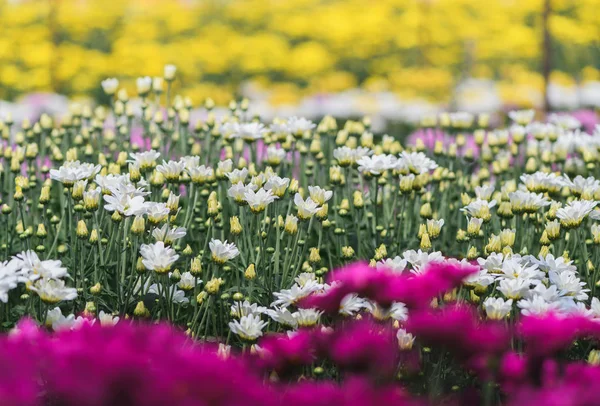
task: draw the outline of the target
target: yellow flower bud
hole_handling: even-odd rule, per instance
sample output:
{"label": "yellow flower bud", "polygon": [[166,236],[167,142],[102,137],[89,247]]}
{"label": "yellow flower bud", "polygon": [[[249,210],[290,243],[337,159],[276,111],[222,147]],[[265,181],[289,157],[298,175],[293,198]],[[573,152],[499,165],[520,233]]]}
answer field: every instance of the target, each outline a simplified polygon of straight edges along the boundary
{"label": "yellow flower bud", "polygon": [[39,203],[44,204],[48,203],[50,200],[50,193],[51,191],[50,186],[43,186],[41,189],[40,194]]}
{"label": "yellow flower bud", "polygon": [[242,233],[243,229],[239,219],[237,216],[232,216],[230,219],[230,230],[231,234],[236,235],[238,235]]}
{"label": "yellow flower bud", "polygon": [[387,250],[385,245],[383,244],[381,244],[377,249],[376,247],[374,258],[377,262],[378,261],[386,257],[387,255]]}
{"label": "yellow flower bud", "polygon": [[309,252],[309,263],[313,265],[318,264],[321,260],[320,254],[319,252],[319,248],[315,247],[311,247]]}
{"label": "yellow flower bud", "polygon": [[350,259],[354,257],[355,253],[354,249],[350,246],[343,246],[342,249],[342,257],[345,259]]}
{"label": "yellow flower bud", "polygon": [[77,222],[76,235],[81,239],[87,239],[89,235],[89,232],[86,224],[84,220],[79,220],[78,224]]}
{"label": "yellow flower bud", "polygon": [[136,306],[134,310],[134,316],[142,318],[146,318],[150,316],[150,312],[149,311],[145,306],[143,301],[139,301]]}
{"label": "yellow flower bud", "polygon": [[136,216],[133,221],[131,228],[131,232],[136,235],[140,235],[144,233],[145,231],[145,220],[143,216]]}
{"label": "yellow flower bud", "polygon": [[89,290],[92,295],[96,295],[100,294],[100,293],[102,289],[102,285],[99,283],[97,283],[91,287],[90,288]]}
{"label": "yellow flower bud", "polygon": [[246,280],[252,280],[256,278],[255,264],[250,264],[247,268],[244,273],[244,276]]}
{"label": "yellow flower bud", "polygon": [[221,278],[212,278],[212,279],[205,283],[205,291],[209,294],[213,294],[213,295],[218,293],[220,288],[224,283],[223,279]]}
{"label": "yellow flower bud", "polygon": [[420,248],[423,250],[428,250],[432,248],[432,246],[429,235],[428,233],[424,233],[421,238],[420,244]]}
{"label": "yellow flower bud", "polygon": [[98,233],[97,229],[92,229],[91,234],[90,232],[89,242],[93,244],[98,242]]}
{"label": "yellow flower bud", "polygon": [[362,208],[364,205],[363,193],[362,192],[357,190],[353,192],[353,204],[355,208]]}
{"label": "yellow flower bud", "polygon": [[39,223],[37,228],[36,235],[39,238],[44,238],[47,236],[47,232],[44,224],[43,223]]}

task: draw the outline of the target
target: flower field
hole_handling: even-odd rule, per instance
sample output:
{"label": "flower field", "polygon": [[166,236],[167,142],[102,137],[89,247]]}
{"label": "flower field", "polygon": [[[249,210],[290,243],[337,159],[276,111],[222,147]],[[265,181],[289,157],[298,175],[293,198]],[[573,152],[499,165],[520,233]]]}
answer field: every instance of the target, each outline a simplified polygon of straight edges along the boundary
{"label": "flower field", "polygon": [[[135,101],[114,77],[100,83],[110,104],[105,107],[71,102],[68,112],[17,122],[6,116],[2,124],[0,247],[0,327],[9,333],[0,338],[0,359],[5,366],[0,374],[0,405],[177,405],[382,404],[521,404],[596,405],[594,383],[600,376],[600,213],[599,130],[587,134],[579,120],[567,114],[537,114],[532,110],[516,110],[494,120],[506,124],[490,127],[490,115],[460,112],[423,116],[420,128],[402,144],[396,134],[373,134],[369,118],[342,121],[328,115],[316,122],[298,116],[266,122],[249,113],[252,103],[245,99],[230,102],[227,115],[217,118],[211,98],[199,107],[173,89],[179,69],[167,64],[161,77],[138,77]],[[203,118],[191,120],[192,108],[201,109]]]}

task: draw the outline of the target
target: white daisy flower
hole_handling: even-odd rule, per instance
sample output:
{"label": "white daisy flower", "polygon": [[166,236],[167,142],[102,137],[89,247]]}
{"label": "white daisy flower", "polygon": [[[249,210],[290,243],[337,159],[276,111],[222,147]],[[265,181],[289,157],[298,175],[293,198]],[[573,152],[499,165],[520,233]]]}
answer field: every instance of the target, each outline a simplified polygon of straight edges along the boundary
{"label": "white daisy flower", "polygon": [[137,164],[142,171],[146,171],[156,166],[156,160],[160,157],[160,153],[152,149],[151,150],[142,152],[134,153],[130,153],[131,158],[130,162]]}
{"label": "white daisy flower", "polygon": [[244,195],[244,199],[253,213],[261,213],[266,209],[267,205],[273,202],[279,198],[278,196],[275,196],[271,190],[266,190],[261,188],[256,192],[250,189],[246,191]]}
{"label": "white daisy flower", "polygon": [[55,279],[59,279],[67,276],[67,268],[63,267],[61,260],[41,260],[34,251],[28,250],[16,255],[13,259],[13,265],[22,272],[23,276],[26,276],[30,281],[34,281],[40,278]]}
{"label": "white daisy flower", "polygon": [[104,311],[100,311],[98,315],[98,322],[99,320],[101,326],[104,327],[109,327],[114,326],[119,322],[120,318],[109,313],[105,313]]}
{"label": "white daisy flower", "polygon": [[155,241],[163,241],[167,245],[171,245],[174,241],[182,238],[186,236],[187,232],[184,227],[171,227],[170,228],[168,224],[164,224],[162,227],[153,229],[151,234]]}
{"label": "white daisy flower", "polygon": [[223,241],[216,239],[212,239],[209,243],[209,247],[211,252],[213,261],[218,264],[222,264],[237,257],[240,253],[238,249],[234,243],[228,243],[226,239],[223,243]]}
{"label": "white daisy flower", "polygon": [[556,216],[560,221],[561,225],[566,228],[573,228],[578,227],[587,216],[596,207],[598,203],[594,201],[582,200],[575,200],[570,202],[564,207],[557,209]]}
{"label": "white daisy flower", "polygon": [[251,303],[246,300],[242,302],[241,301],[237,301],[233,303],[230,309],[230,315],[235,318],[240,318],[244,316],[251,315],[258,315],[266,313],[267,309],[266,307],[260,306],[256,303]]}
{"label": "white daisy flower", "polygon": [[101,86],[104,92],[108,95],[113,95],[117,91],[119,84],[119,80],[115,78],[108,78],[101,81]]}
{"label": "white daisy flower", "polygon": [[77,290],[74,288],[70,288],[66,286],[64,281],[59,279],[53,279],[43,278],[35,281],[33,285],[29,286],[28,289],[37,293],[40,298],[44,303],[51,304],[55,304],[61,301],[66,301],[75,299],[77,296]]}
{"label": "white daisy flower", "polygon": [[242,339],[248,341],[253,341],[262,336],[263,334],[262,330],[265,328],[268,323],[261,320],[260,316],[256,315],[248,315],[240,318],[239,321],[236,319],[229,323],[229,325],[231,332],[237,335]]}
{"label": "white daisy flower", "polygon": [[330,200],[333,195],[333,191],[329,191],[322,188],[318,186],[308,186],[309,194],[311,199],[320,206],[324,205],[328,201]]}
{"label": "white daisy flower", "polygon": [[73,186],[76,181],[90,179],[100,171],[101,167],[100,165],[94,165],[90,163],[82,163],[79,161],[66,161],[62,166],[57,169],[50,169],[50,175],[51,179],[61,182],[64,186],[69,187]]}
{"label": "white daisy flower", "polygon": [[513,300],[511,299],[505,301],[503,298],[488,297],[483,303],[483,307],[489,319],[498,320],[504,319],[510,312],[512,307]]}
{"label": "white daisy flower", "polygon": [[394,271],[399,273],[403,272],[406,268],[408,263],[407,259],[403,259],[401,256],[397,256],[392,259],[389,258],[381,260],[376,264],[376,269],[390,269]]}
{"label": "white daisy flower", "polygon": [[175,251],[175,250],[165,245],[164,241],[158,241],[152,244],[142,244],[140,248],[140,254],[142,257],[142,262],[146,269],[155,271],[160,274],[168,272],[173,264],[178,260],[179,256]]}
{"label": "white daisy flower", "polygon": [[243,183],[244,183],[249,173],[247,168],[242,168],[244,169],[235,169],[225,174],[232,184]]}
{"label": "white daisy flower", "polygon": [[306,220],[311,218],[319,210],[320,206],[309,197],[305,201],[299,193],[296,193],[294,197],[294,202],[297,208],[298,216],[301,220]]}

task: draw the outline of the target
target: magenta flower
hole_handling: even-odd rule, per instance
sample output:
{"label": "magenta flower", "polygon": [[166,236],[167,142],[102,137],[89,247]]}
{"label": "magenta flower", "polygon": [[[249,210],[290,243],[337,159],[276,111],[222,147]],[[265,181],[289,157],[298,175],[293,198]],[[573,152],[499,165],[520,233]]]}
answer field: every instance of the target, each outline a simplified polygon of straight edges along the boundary
{"label": "magenta flower", "polygon": [[354,293],[374,301],[383,306],[389,306],[394,302],[403,302],[410,308],[420,308],[428,306],[433,298],[455,287],[459,286],[464,278],[478,271],[477,267],[442,262],[429,264],[423,273],[419,275],[415,275],[407,273],[401,274],[385,269],[373,269],[363,262],[358,262],[333,272],[328,281],[334,285],[323,294],[313,294],[299,304],[304,307],[315,307],[333,315],[338,312],[342,299],[349,294]]}

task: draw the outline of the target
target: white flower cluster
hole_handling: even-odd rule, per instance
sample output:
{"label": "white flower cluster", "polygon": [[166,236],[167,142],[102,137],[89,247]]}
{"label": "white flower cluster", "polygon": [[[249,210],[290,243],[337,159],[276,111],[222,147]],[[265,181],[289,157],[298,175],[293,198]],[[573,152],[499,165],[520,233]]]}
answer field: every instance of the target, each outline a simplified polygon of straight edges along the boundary
{"label": "white flower cluster", "polygon": [[11,290],[17,287],[18,283],[23,283],[27,284],[29,290],[36,293],[43,302],[50,304],[57,303],[64,300],[74,300],[77,296],[77,290],[66,286],[63,278],[68,276],[67,268],[63,267],[61,260],[41,260],[37,254],[33,251],[29,250],[16,255],[9,261],[0,263],[0,300],[5,303],[8,301],[8,295]]}

